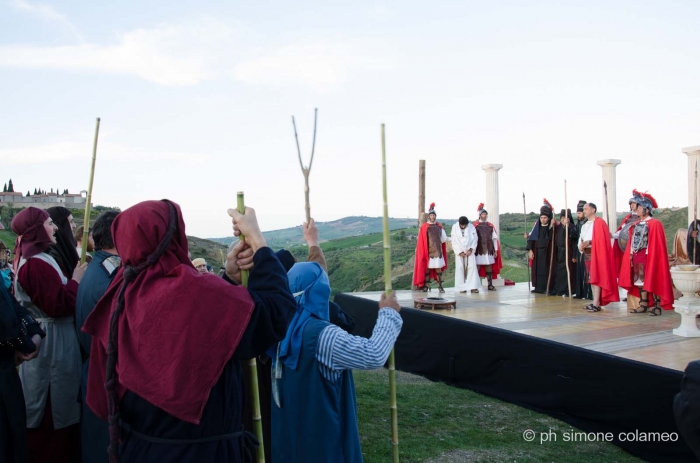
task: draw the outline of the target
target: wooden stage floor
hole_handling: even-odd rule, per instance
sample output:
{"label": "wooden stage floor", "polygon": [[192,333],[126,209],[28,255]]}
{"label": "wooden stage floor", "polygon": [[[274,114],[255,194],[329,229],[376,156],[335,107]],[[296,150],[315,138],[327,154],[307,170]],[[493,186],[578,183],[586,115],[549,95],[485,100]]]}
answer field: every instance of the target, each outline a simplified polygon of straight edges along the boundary
{"label": "wooden stage floor", "polygon": [[[435,289],[427,293],[407,290],[396,292],[402,307],[413,307],[413,298],[430,297],[451,297],[456,299],[457,310],[435,309],[434,313],[554,341],[668,368],[683,371],[689,362],[700,358],[700,338],[686,338],[674,335],[671,331],[680,325],[681,316],[673,311],[664,311],[661,316],[653,317],[646,314],[629,314],[624,302],[610,304],[600,312],[590,313],[583,309],[590,301],[528,293],[528,283],[518,283],[513,286],[500,287],[495,291],[476,294],[462,294],[449,287],[442,296]],[[359,292],[351,295],[379,301],[380,292]]]}

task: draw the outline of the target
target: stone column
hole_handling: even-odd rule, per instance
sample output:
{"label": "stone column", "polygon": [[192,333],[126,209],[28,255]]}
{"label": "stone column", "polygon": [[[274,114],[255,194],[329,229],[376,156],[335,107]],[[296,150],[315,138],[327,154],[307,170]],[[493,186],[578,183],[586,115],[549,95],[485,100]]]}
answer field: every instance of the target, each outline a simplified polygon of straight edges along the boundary
{"label": "stone column", "polygon": [[[698,191],[694,192],[695,186],[695,176],[696,162],[700,172],[700,146],[683,147],[682,152],[688,156],[688,185],[687,189],[688,193],[688,225],[693,222],[694,214],[693,207],[696,196],[700,201],[700,179],[698,183]],[[699,211],[700,209],[700,204],[695,204]],[[700,212],[697,216],[700,217]]]}
{"label": "stone column", "polygon": [[495,227],[497,233],[500,237],[499,214],[499,192],[498,171],[504,166],[501,164],[487,164],[480,167],[486,172],[485,207],[488,212],[488,219]]}
{"label": "stone column", "polygon": [[[617,229],[616,193],[616,166],[622,162],[617,159],[607,159],[598,161],[597,164],[601,166],[602,170],[602,180],[601,184],[602,198],[601,202],[602,207],[599,206],[599,210],[602,214],[602,218],[607,221],[609,210],[609,221],[608,225],[611,233],[615,233]],[[607,183],[608,199],[607,205],[605,199],[605,190],[602,182]]]}
{"label": "stone column", "polygon": [[[488,212],[488,219],[494,226],[500,238],[499,201],[499,192],[498,171],[504,166],[501,164],[487,164],[480,167],[484,170],[486,175],[485,192],[485,208]],[[505,285],[504,279],[500,276],[492,280],[494,286],[501,287]],[[485,288],[488,283],[486,278],[482,278],[482,284]]]}

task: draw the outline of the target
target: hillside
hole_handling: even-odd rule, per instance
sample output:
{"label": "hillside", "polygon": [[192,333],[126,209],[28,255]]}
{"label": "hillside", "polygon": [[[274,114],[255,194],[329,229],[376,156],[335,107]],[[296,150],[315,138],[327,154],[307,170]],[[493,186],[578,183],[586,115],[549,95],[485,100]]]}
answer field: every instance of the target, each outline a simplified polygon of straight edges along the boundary
{"label": "hillside", "polygon": [[[325,240],[321,244],[327,259],[329,275],[333,292],[371,291],[383,289],[383,241],[380,218],[348,217],[333,222],[319,223],[320,234]],[[391,250],[393,268],[392,273],[392,286],[396,289],[411,289],[417,228],[413,219],[392,219]],[[523,232],[526,228],[523,214],[507,213],[500,216],[502,251],[504,266],[502,277],[518,282],[527,280],[527,268]],[[188,236],[189,247],[192,258],[204,257],[216,272],[224,259],[227,247],[221,241],[230,243],[233,237],[221,238],[217,241]],[[307,250],[304,244],[300,227],[265,232],[269,246],[276,250],[283,248],[289,249],[299,261],[306,261]],[[687,208],[677,209],[657,209],[655,216],[664,223],[670,253],[672,249],[672,240],[678,228],[684,228],[687,221]],[[454,256],[448,243],[450,265],[444,277],[448,286],[454,285]],[[12,250],[16,236],[9,230],[1,230],[0,237]],[[528,229],[539,217],[531,212],[526,219]],[[448,233],[454,220],[443,222]],[[361,230],[371,230],[367,234]]]}
{"label": "hillside", "polygon": [[[381,217],[352,216],[328,222],[316,222],[322,240],[332,240],[376,233],[381,233],[383,228]],[[265,232],[263,234],[269,246],[274,249],[285,248],[304,244],[301,226]],[[390,218],[390,230],[412,227],[417,225],[416,219],[399,219]],[[228,246],[234,238],[233,236],[219,238],[208,238],[211,240]]]}

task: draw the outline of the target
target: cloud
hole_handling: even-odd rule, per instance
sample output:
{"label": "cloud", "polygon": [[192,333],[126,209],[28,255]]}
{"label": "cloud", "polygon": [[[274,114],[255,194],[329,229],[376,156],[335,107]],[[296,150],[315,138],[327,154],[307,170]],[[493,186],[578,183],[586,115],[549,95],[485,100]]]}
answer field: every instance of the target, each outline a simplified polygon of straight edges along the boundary
{"label": "cloud", "polygon": [[13,7],[18,10],[25,11],[35,15],[46,21],[54,24],[60,28],[69,31],[76,39],[82,43],[84,43],[84,41],[77,29],[68,19],[65,15],[59,13],[50,6],[42,4],[32,4],[25,0],[12,0],[10,4]]}
{"label": "cloud", "polygon": [[[89,162],[92,154],[92,144],[89,140],[85,142],[67,141],[58,141],[38,145],[14,148],[0,149],[0,159],[3,159],[3,165],[22,165],[71,162]],[[97,158],[100,162],[108,161],[116,163],[127,163],[178,162],[182,163],[190,161],[202,162],[209,160],[212,156],[201,153],[189,153],[174,151],[150,151],[142,148],[138,148],[107,142],[100,141],[98,145]]]}
{"label": "cloud", "polygon": [[[93,72],[130,75],[164,86],[173,87],[193,86],[206,81],[226,79],[240,81],[247,84],[276,86],[301,85],[323,88],[343,83],[351,73],[370,69],[374,72],[387,66],[381,61],[372,59],[370,51],[377,46],[359,41],[349,41],[333,37],[317,37],[282,46],[273,43],[259,46],[260,38],[240,24],[229,25],[216,18],[204,16],[184,24],[163,24],[147,29],[141,28],[118,35],[115,45],[88,44],[44,47],[18,44],[0,46],[0,67],[66,70],[76,72]],[[62,17],[48,7],[46,14]],[[255,42],[256,47],[246,47],[246,42]],[[24,6],[25,0],[13,0]]]}
{"label": "cloud", "polygon": [[250,84],[271,85],[281,83],[294,84],[331,85],[340,83],[353,65],[360,61],[352,49],[318,40],[312,43],[290,45],[264,52],[238,64],[235,69],[234,74],[237,79]]}
{"label": "cloud", "polygon": [[218,77],[230,61],[230,53],[234,46],[232,42],[234,34],[230,27],[213,18],[203,18],[191,25],[163,25],[150,29],[137,29],[119,36],[117,45],[104,45],[84,44],[75,46],[39,47],[28,45],[12,45],[0,47],[0,66],[22,68],[50,68],[77,71],[91,71],[118,74],[130,74],[164,86],[187,86]]}

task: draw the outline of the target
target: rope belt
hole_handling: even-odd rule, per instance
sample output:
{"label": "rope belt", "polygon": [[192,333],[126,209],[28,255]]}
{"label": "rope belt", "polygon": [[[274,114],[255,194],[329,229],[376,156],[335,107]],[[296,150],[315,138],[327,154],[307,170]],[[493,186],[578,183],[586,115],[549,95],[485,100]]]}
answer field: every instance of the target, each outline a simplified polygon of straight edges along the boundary
{"label": "rope belt", "polygon": [[205,437],[193,439],[172,439],[155,437],[135,431],[127,422],[121,422],[121,427],[124,432],[144,441],[161,444],[185,445],[206,443],[225,440],[236,439],[241,439],[242,443],[245,448],[250,448],[249,445],[255,448],[258,446],[257,440],[253,434],[244,430],[232,433]]}

